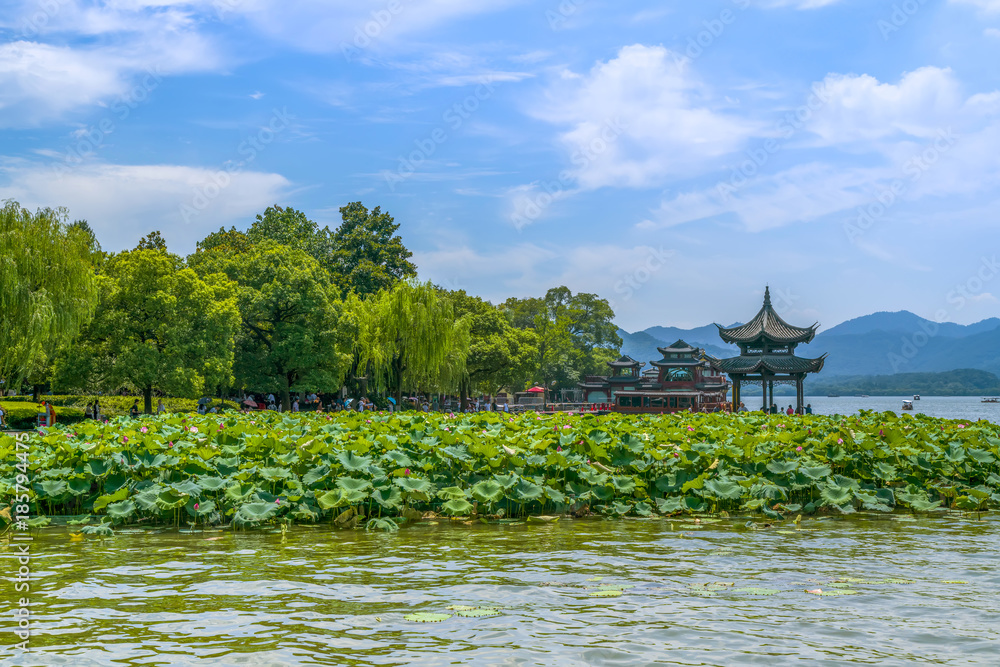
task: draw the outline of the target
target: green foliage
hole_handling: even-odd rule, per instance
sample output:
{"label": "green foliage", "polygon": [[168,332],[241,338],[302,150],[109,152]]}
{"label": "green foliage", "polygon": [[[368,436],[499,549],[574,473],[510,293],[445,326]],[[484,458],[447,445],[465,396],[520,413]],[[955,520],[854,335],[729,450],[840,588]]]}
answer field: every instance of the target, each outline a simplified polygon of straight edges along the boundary
{"label": "green foliage", "polygon": [[112,394],[123,386],[135,387],[144,393],[144,408],[147,413],[152,410],[152,390],[157,389],[173,395],[194,398],[210,387],[230,384],[233,359],[233,339],[239,319],[235,300],[231,294],[234,286],[222,275],[210,275],[202,279],[191,269],[183,267],[180,258],[159,250],[146,249],[122,253],[111,258],[103,268],[100,302],[94,319],[84,332],[84,340],[66,352],[58,365],[63,384],[83,385],[88,379]]}
{"label": "green foliage", "polygon": [[350,292],[366,297],[392,288],[400,281],[416,277],[416,266],[408,260],[413,254],[403,245],[401,237],[395,234],[399,227],[391,216],[377,207],[370,211],[360,202],[353,202],[340,209],[342,224],[334,231],[335,263],[331,271],[344,295]]}
{"label": "green foliage", "polygon": [[97,297],[97,287],[93,269],[97,246],[86,223],[66,225],[66,211],[45,209],[32,214],[14,201],[6,201],[0,209],[0,377],[6,378],[8,387],[15,386],[33,369],[46,366],[59,347],[69,343],[92,316]]}
{"label": "green foliage", "polygon": [[615,315],[607,301],[593,294],[582,293],[574,295],[567,287],[551,288],[544,298],[508,299],[501,307],[515,327],[532,330],[536,334],[535,357],[531,372],[526,379],[549,386],[553,380],[559,388],[572,386],[584,375],[606,373],[606,362],[616,357],[622,344],[613,320]]}
{"label": "green foliage", "polygon": [[[59,427],[30,436],[34,467],[29,495],[32,515],[79,514],[80,506],[112,521],[176,524],[182,515],[195,521],[251,528],[286,521],[329,521],[336,525],[393,531],[388,519],[419,520],[427,511],[452,516],[544,516],[585,507],[609,517],[667,515],[712,511],[761,512],[771,521],[802,512],[987,511],[1000,505],[1000,425],[867,413],[851,418],[811,416],[792,419],[762,415],[561,416],[557,425],[530,414],[515,417],[481,412],[453,419],[445,415],[358,413],[284,415],[266,413],[228,416],[176,415]],[[0,489],[13,485],[17,473],[13,439],[0,436]],[[889,482],[873,473],[890,465],[894,471]],[[640,457],[654,461],[649,466],[635,466]],[[503,448],[486,445],[497,438],[505,443]]]}

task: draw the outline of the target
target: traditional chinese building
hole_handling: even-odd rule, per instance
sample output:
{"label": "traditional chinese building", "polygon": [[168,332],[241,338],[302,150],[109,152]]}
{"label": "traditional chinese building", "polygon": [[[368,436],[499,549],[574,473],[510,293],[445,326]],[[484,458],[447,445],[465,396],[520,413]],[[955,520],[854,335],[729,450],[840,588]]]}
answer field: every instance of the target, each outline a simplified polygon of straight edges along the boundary
{"label": "traditional chinese building", "polygon": [[763,306],[756,316],[746,324],[731,328],[725,328],[717,324],[720,336],[725,342],[738,345],[741,352],[740,356],[719,361],[717,366],[729,376],[733,384],[733,406],[738,407],[741,401],[741,388],[746,385],[760,385],[763,390],[763,409],[767,410],[774,402],[774,384],[796,386],[796,408],[798,413],[802,413],[804,400],[803,383],[807,374],[820,372],[824,366],[826,354],[816,359],[801,358],[794,354],[797,345],[810,343],[815,337],[818,323],[806,328],[794,326],[787,323],[775,312],[771,302],[769,288],[766,287]]}
{"label": "traditional chinese building", "polygon": [[626,356],[614,362],[609,362],[612,372],[611,376],[590,376],[580,386],[588,403],[610,403],[613,411],[627,413],[669,413],[689,410],[702,412],[728,409],[727,397],[729,386],[728,380],[722,375],[715,358],[681,340],[666,348],[657,348],[664,358],[650,363],[654,367],[644,372],[640,371],[644,365]]}

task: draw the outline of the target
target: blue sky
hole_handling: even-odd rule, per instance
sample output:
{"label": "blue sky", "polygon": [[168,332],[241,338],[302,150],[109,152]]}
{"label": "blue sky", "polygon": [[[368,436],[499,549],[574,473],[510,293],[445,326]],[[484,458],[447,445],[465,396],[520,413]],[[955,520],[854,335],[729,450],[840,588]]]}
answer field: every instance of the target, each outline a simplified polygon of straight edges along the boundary
{"label": "blue sky", "polygon": [[0,196],[31,206],[66,206],[72,218],[88,218],[106,250],[130,248],[149,230],[160,229],[173,249],[186,255],[205,234],[222,226],[247,227],[256,213],[275,203],[300,208],[321,224],[337,225],[339,207],[354,199],[393,213],[424,278],[490,298],[538,295],[556,284],[610,298],[622,327],[633,331],[655,325],[692,326],[750,318],[767,283],[788,320],[829,325],[874,311],[907,309],[931,319],[970,323],[998,313],[1000,151],[1000,0],[707,0],[684,2],[385,0],[345,2],[312,0],[7,0],[0,11]]}

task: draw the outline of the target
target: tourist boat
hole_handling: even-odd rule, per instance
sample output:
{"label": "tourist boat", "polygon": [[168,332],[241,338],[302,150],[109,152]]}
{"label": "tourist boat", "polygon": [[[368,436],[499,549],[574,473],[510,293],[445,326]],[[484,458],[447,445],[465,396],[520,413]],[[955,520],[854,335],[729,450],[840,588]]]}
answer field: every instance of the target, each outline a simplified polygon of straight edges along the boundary
{"label": "tourist boat", "polygon": [[914,408],[912,400],[903,400],[901,409],[905,411],[912,411]]}
{"label": "tourist boat", "polygon": [[913,397],[913,400],[916,401],[920,400],[921,398],[919,394],[915,394]]}
{"label": "tourist boat", "polygon": [[838,398],[841,396],[836,394],[832,394],[827,396],[829,398]]}
{"label": "tourist boat", "polygon": [[985,397],[982,399],[982,403],[1000,403],[1000,398],[996,397]]}

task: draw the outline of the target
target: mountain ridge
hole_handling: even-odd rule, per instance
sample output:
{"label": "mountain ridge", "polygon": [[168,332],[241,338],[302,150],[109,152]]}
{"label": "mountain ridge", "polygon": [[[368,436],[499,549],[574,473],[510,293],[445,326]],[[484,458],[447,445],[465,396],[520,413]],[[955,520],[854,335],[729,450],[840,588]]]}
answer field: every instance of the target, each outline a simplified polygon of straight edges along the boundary
{"label": "mountain ridge", "polygon": [[[811,344],[797,347],[798,356],[814,358],[825,353],[829,355],[821,377],[892,375],[902,373],[936,373],[964,369],[980,370],[1000,374],[1000,318],[990,318],[968,325],[946,322],[938,323],[905,311],[883,311],[852,319],[819,333]],[[657,326],[633,333],[618,329],[623,340],[622,353],[644,362],[661,358],[656,348],[667,346],[679,339],[704,348],[708,354],[719,357],[736,356],[739,348],[723,343],[714,324],[690,329]]]}

